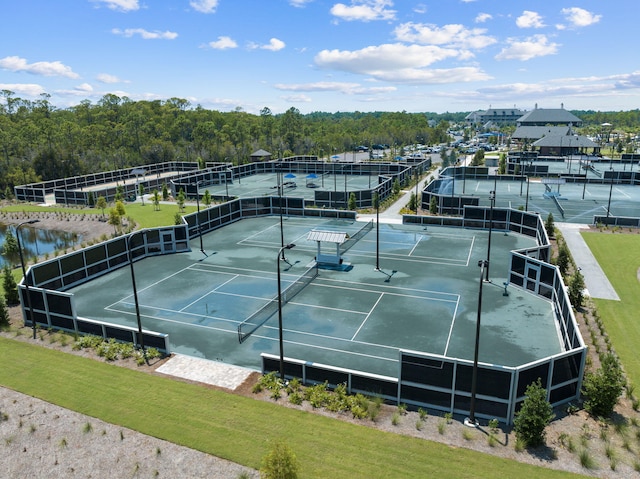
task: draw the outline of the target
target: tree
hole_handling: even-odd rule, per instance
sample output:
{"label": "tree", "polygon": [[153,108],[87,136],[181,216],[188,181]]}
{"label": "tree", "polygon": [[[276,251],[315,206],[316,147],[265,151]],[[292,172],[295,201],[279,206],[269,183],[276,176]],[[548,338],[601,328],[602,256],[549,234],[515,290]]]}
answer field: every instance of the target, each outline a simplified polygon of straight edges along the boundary
{"label": "tree", "polygon": [[535,447],[544,443],[545,433],[545,429],[554,417],[552,406],[546,398],[546,391],[542,386],[540,377],[537,381],[529,385],[525,391],[525,398],[520,409],[516,414],[514,421],[514,429],[517,438],[523,441],[530,447]]}
{"label": "tree", "polygon": [[483,149],[478,149],[474,155],[473,160],[472,158],[471,166],[480,166],[484,164],[484,155],[485,153]]}
{"label": "tree", "polygon": [[569,285],[569,290],[568,292],[570,301],[576,309],[581,308],[583,301],[583,291],[585,287],[584,278],[579,270],[576,270],[571,279]]}
{"label": "tree", "polygon": [[558,249],[558,254],[556,262],[562,276],[564,276],[567,271],[570,261],[570,254],[566,242],[562,241]]}
{"label": "tree", "polygon": [[182,215],[181,217],[180,213],[176,212],[174,216],[174,223],[175,225],[179,225],[183,224],[182,219]]}
{"label": "tree", "polygon": [[498,174],[502,175],[506,173],[506,157],[505,153],[501,153],[499,159],[498,170]]}
{"label": "tree", "polygon": [[160,197],[159,193],[157,189],[154,189],[152,195],[152,200],[154,205],[154,209],[155,211],[159,211]]}
{"label": "tree", "polygon": [[88,195],[88,200],[87,198],[88,206],[92,208],[95,206],[95,199],[94,194],[91,190]]}
{"label": "tree", "polygon": [[2,253],[5,255],[18,252],[18,246],[16,238],[10,229],[7,229],[4,244],[3,243]]}
{"label": "tree", "polygon": [[122,218],[126,216],[126,213],[124,203],[121,201],[116,201],[115,205],[115,209],[116,209],[118,215]]}
{"label": "tree", "polygon": [[357,201],[355,193],[351,192],[349,196],[348,203],[348,209],[351,210],[356,210],[357,206]]}
{"label": "tree", "polygon": [[166,183],[163,183],[162,188],[162,197],[163,201],[167,201],[169,198],[169,193],[168,188]]}
{"label": "tree", "polygon": [[410,198],[409,202],[407,206],[409,210],[414,211],[417,209],[417,201],[416,196],[414,192],[412,192],[410,196]]}
{"label": "tree", "polygon": [[296,456],[287,444],[281,441],[276,441],[271,450],[267,455],[263,457],[259,475],[263,479],[297,479],[299,466],[298,465]]}
{"label": "tree", "polygon": [[144,206],[144,185],[141,183],[139,183],[138,186],[138,194],[140,197],[142,202],[142,206]]}
{"label": "tree", "polygon": [[6,301],[8,305],[16,305],[20,303],[17,284],[11,270],[10,266],[6,263],[3,267],[3,289],[4,287]]}
{"label": "tree", "polygon": [[119,185],[119,183],[116,187],[116,192],[114,198],[114,199],[116,202],[125,200],[124,199],[124,189],[123,185]]}
{"label": "tree", "polygon": [[551,212],[549,212],[545,224],[545,228],[547,233],[549,237],[554,237],[555,235],[554,218]]}
{"label": "tree", "polygon": [[400,188],[401,190],[400,184],[397,178],[396,178],[393,183],[392,190],[393,190],[393,194],[396,195],[400,193]]}
{"label": "tree", "polygon": [[114,226],[114,234],[117,235],[118,233],[118,229],[121,225],[121,218],[116,208],[112,208],[111,210],[110,208],[109,215],[108,224]]}
{"label": "tree", "polygon": [[211,195],[208,189],[204,191],[203,198],[203,202],[206,207],[210,206],[212,201]]}
{"label": "tree", "polygon": [[613,353],[610,352],[605,354],[601,360],[601,368],[594,372],[587,372],[584,377],[582,392],[586,397],[584,405],[587,412],[596,417],[608,417],[612,414],[625,385],[625,380],[621,365],[618,359]]}
{"label": "tree", "polygon": [[106,209],[107,205],[107,204],[106,200],[104,196],[99,196],[97,200],[96,205],[97,208],[101,209],[103,220],[105,217],[104,210]]}
{"label": "tree", "polygon": [[10,324],[10,319],[6,301],[4,295],[0,294],[0,329],[6,329]]}
{"label": "tree", "polygon": [[429,211],[431,215],[437,215],[438,211],[438,207],[437,198],[434,196],[432,196],[430,200],[429,207]]}
{"label": "tree", "polygon": [[184,190],[180,188],[176,201],[180,212],[183,212],[184,208],[185,205],[186,197]]}

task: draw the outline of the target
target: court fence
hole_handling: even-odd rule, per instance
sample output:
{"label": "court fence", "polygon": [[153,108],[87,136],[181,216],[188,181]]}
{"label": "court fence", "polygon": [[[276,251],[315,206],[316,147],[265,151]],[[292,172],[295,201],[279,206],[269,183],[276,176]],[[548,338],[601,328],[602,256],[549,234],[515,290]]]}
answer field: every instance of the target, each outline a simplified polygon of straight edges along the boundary
{"label": "court fence", "polygon": [[[239,220],[259,216],[271,216],[280,214],[355,220],[356,213],[352,211],[306,208],[302,199],[261,197],[237,199],[183,217],[182,225],[137,230],[130,234],[118,237],[32,265],[18,286],[22,308],[24,326],[35,326],[79,334],[96,334],[104,338],[137,343],[137,330],[129,327],[78,317],[74,297],[68,290],[120,268],[128,266],[147,257],[191,251],[189,241],[199,235]],[[169,338],[166,334],[143,330],[143,344],[155,347],[165,354],[170,353]]]}
{"label": "court fence", "polygon": [[[422,174],[431,168],[431,159],[425,159],[413,163],[397,162],[375,162],[343,163],[318,161],[316,157],[292,157],[287,159],[249,163],[236,166],[207,163],[207,169],[195,171],[171,180],[170,185],[172,195],[176,197],[181,188],[187,197],[192,198],[199,194],[199,190],[209,185],[220,185],[241,182],[244,177],[260,174],[295,174],[303,176],[315,175],[319,178],[315,182],[325,182],[324,177],[331,175],[333,182],[333,189],[318,189],[314,191],[314,198],[305,202],[308,207],[348,209],[349,201],[353,194],[357,209],[373,207],[374,197],[377,191],[381,202],[392,195],[394,181],[405,186],[417,172]],[[336,178],[344,175],[345,181],[348,175],[369,177],[369,186],[360,190],[349,189],[347,184]],[[227,194],[215,198],[227,201],[231,199]]]}
{"label": "court fence", "polygon": [[[536,238],[537,246],[511,252],[511,261],[508,286],[528,291],[551,302],[558,331],[562,339],[563,352],[527,364],[511,367],[479,362],[477,372],[476,416],[488,420],[496,418],[510,425],[525,398],[525,389],[539,378],[553,407],[579,400],[587,349],[581,336],[562,277],[557,267],[550,263],[550,244],[544,225],[539,215],[508,209],[494,208],[494,228],[508,230]],[[470,409],[473,361],[434,354],[400,349],[398,358],[399,366],[398,378],[388,377],[285,357],[284,376],[301,378],[306,385],[327,382],[331,388],[345,383],[349,392],[380,396],[393,403],[404,404],[416,409],[420,407],[460,415],[468,414]],[[488,228],[490,208],[465,207],[463,218],[404,215],[403,224],[438,225],[471,228]],[[262,372],[279,371],[279,358],[266,354],[262,354]]]}

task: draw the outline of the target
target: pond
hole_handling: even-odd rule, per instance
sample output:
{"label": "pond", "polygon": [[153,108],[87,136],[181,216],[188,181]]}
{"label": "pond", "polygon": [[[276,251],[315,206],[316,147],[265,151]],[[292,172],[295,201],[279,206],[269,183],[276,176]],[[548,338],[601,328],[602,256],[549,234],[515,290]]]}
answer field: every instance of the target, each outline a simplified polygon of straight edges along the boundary
{"label": "pond", "polygon": [[[20,228],[20,239],[25,263],[32,263],[36,257],[42,258],[44,255],[53,256],[55,251],[62,251],[66,249],[78,244],[81,240],[81,236],[77,234],[63,231],[32,228],[28,224]],[[13,267],[20,267],[20,254],[16,251],[12,253],[4,254],[3,250],[8,229],[15,238],[16,234],[16,229],[15,225],[7,225],[0,223],[0,268],[8,263]]]}

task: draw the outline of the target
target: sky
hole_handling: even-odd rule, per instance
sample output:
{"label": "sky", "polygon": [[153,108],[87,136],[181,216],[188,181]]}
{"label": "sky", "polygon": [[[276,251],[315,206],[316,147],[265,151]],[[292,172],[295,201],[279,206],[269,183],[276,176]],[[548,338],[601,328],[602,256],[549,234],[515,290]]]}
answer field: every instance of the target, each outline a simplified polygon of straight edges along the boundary
{"label": "sky", "polygon": [[257,0],[3,0],[0,27],[0,90],[11,90],[17,97],[36,100],[50,94],[49,102],[62,109],[87,100],[96,104],[106,93],[137,100],[186,99],[191,106],[224,111],[241,110],[258,115],[265,106],[276,115],[294,107],[302,113],[363,111],[456,112],[515,107],[527,111],[537,107],[609,111],[632,110],[640,107],[640,60],[637,37],[639,5],[638,0]]}

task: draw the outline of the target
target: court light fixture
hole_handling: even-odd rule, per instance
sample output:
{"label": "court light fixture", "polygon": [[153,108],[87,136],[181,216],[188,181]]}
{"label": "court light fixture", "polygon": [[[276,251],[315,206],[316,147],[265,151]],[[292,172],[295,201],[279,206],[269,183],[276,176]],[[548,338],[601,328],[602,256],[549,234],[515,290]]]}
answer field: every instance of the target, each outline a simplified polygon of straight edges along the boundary
{"label": "court light fixture", "polygon": [[33,313],[30,294],[28,277],[27,277],[21,242],[21,233],[20,228],[25,225],[30,224],[38,223],[40,221],[37,219],[33,219],[19,223],[16,227],[16,236],[18,249],[21,265],[23,276],[23,280],[25,288],[25,292],[27,303],[28,313],[28,317],[32,324],[33,334],[33,339],[36,340],[36,322]]}
{"label": "court light fixture", "polygon": [[478,296],[477,315],[475,339],[474,358],[472,374],[471,395],[470,408],[469,417],[464,420],[464,425],[471,427],[478,427],[479,424],[475,417],[475,408],[477,384],[478,362],[481,318],[482,300],[482,291],[484,270],[488,263],[486,260],[481,260],[477,262],[480,269],[479,294]]}
{"label": "court light fixture", "polygon": [[282,304],[281,274],[280,267],[280,255],[283,254],[285,249],[289,250],[295,247],[297,245],[290,243],[280,247],[276,258],[277,278],[278,315],[279,339],[279,368],[280,378],[283,383],[285,379],[284,374],[284,357],[283,334]]}

